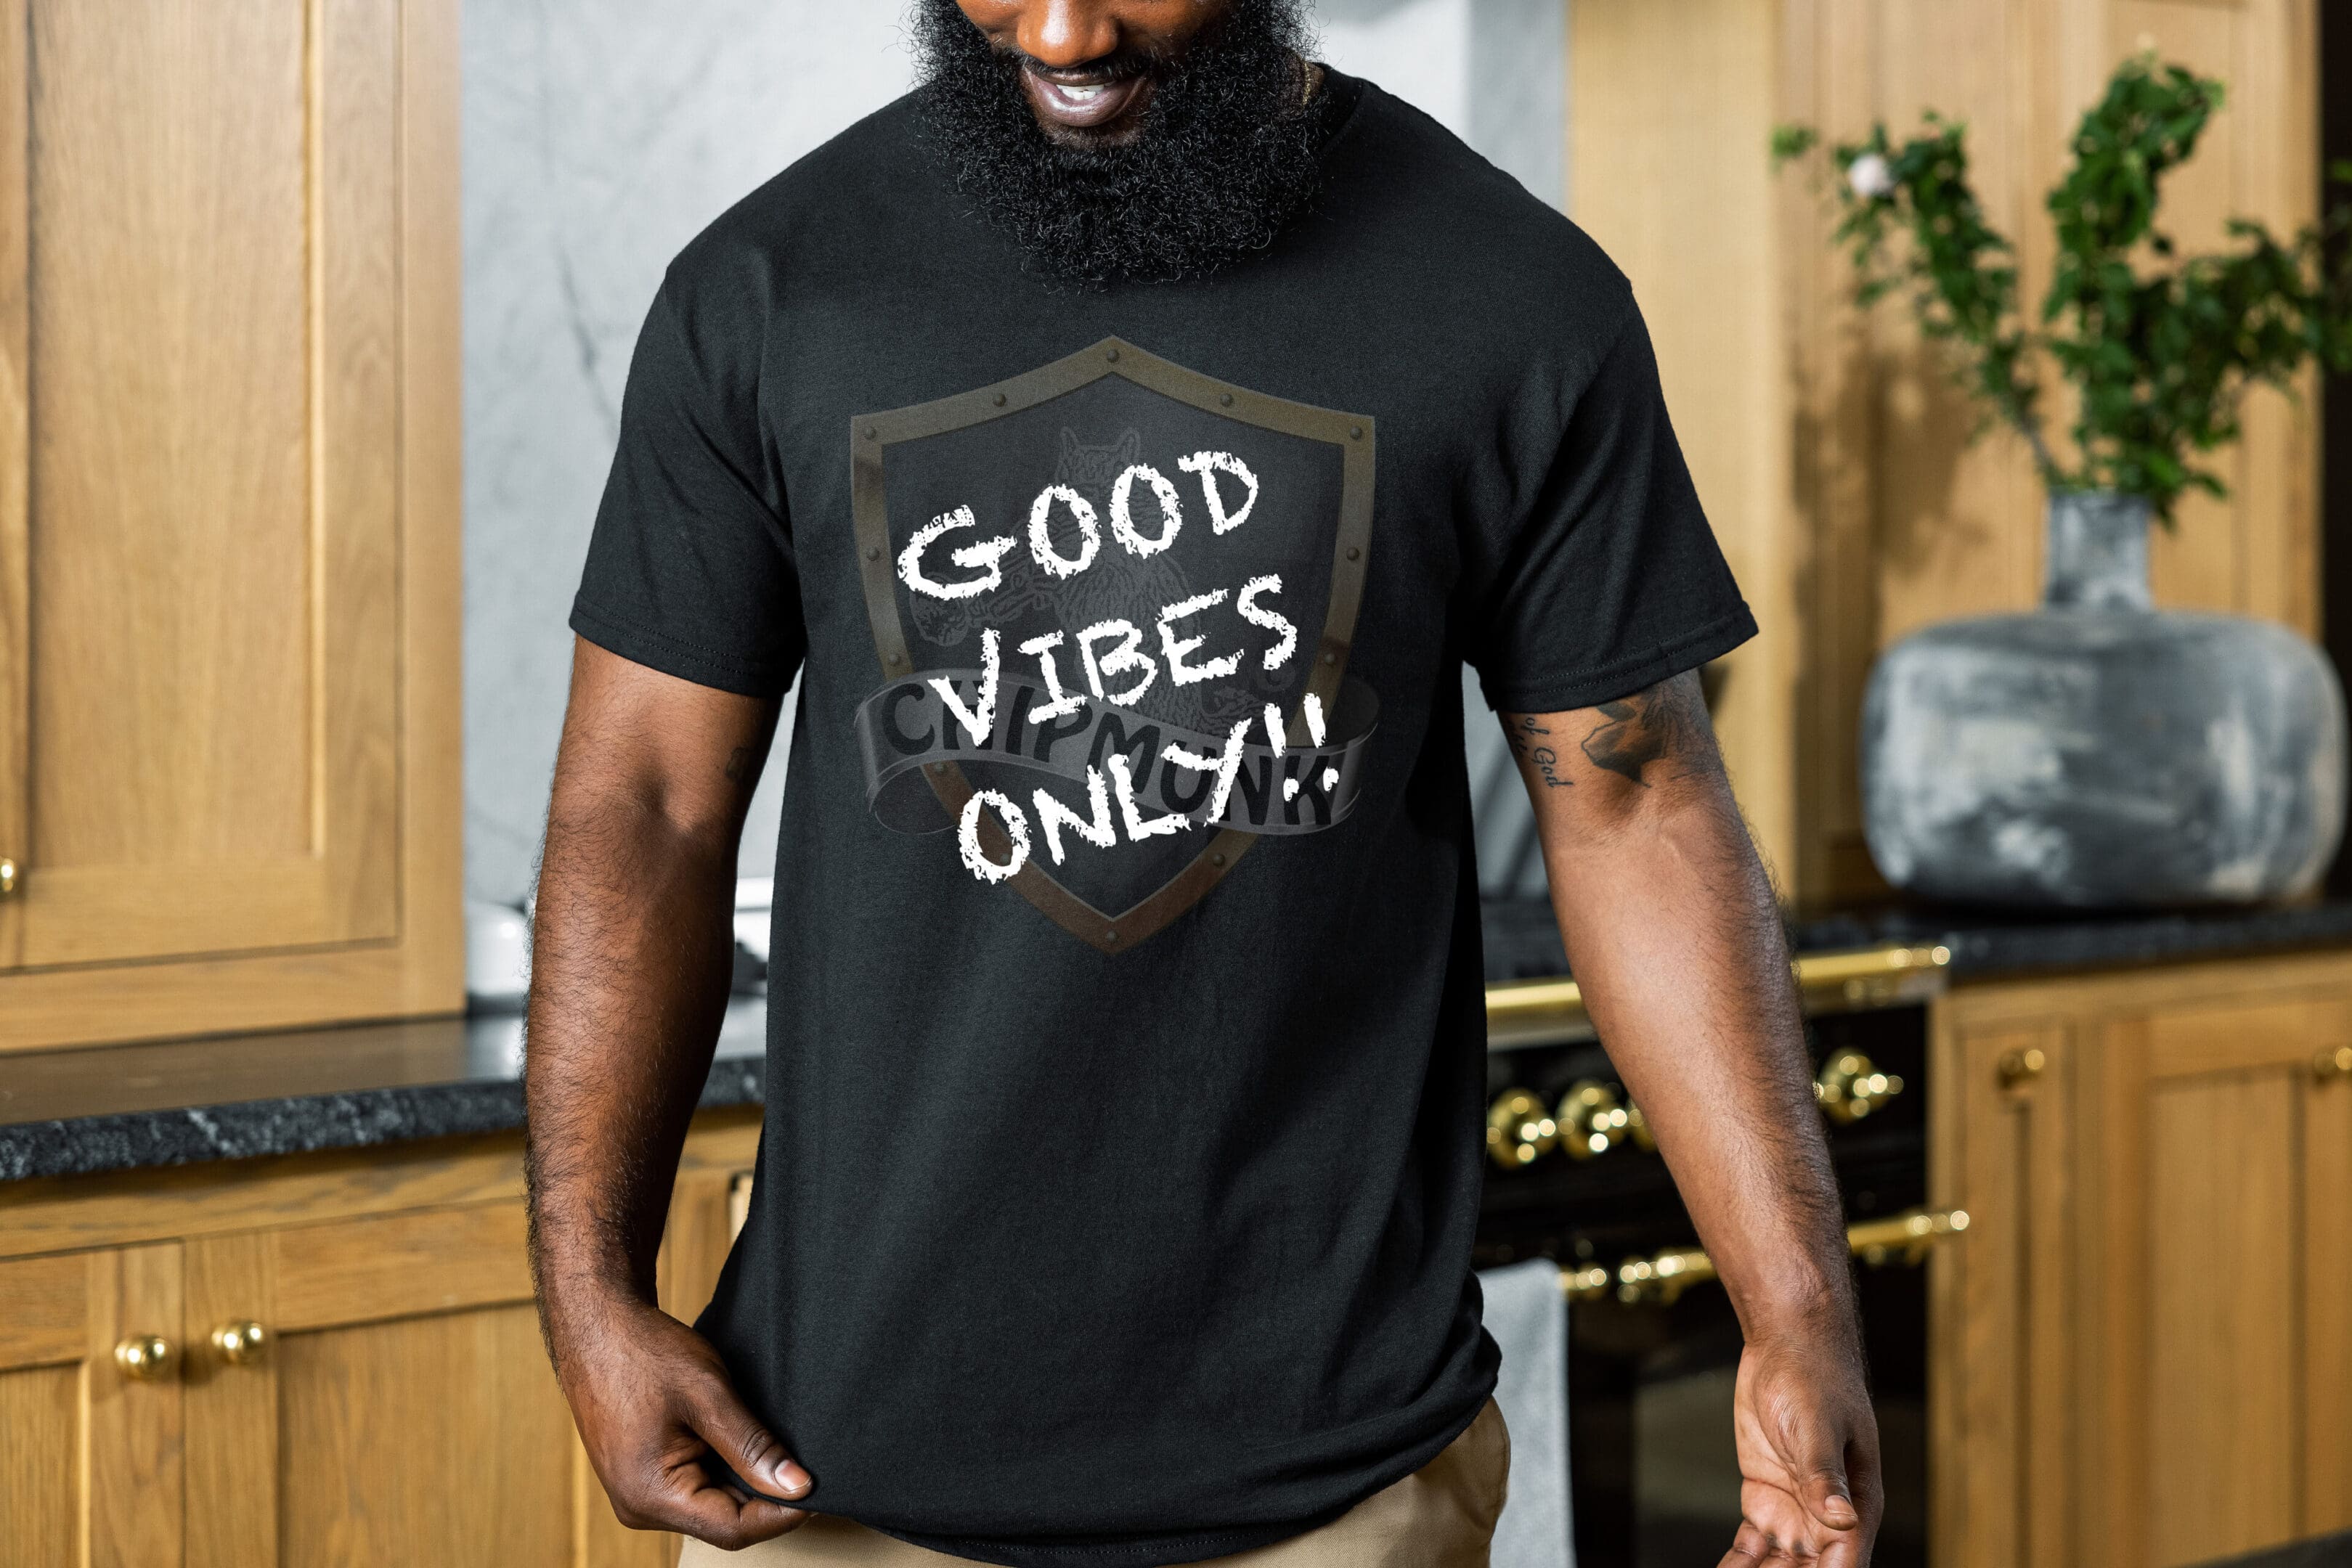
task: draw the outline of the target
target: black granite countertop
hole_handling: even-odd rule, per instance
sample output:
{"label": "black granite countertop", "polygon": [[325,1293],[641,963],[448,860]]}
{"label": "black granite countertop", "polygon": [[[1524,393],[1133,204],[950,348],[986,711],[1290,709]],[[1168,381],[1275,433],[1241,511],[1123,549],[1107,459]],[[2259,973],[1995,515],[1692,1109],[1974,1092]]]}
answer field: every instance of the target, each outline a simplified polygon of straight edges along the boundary
{"label": "black granite countertop", "polygon": [[[509,1016],[432,1020],[0,1056],[0,1182],[377,1145],[512,1130],[522,1124],[520,1019]],[[1892,944],[1948,946],[1953,982],[2352,944],[2352,901],[2287,909],[2171,915],[2024,917],[1920,909],[1874,911],[1798,923],[1791,932],[1800,951],[1832,951]],[[1490,904],[1486,913],[1487,980],[1558,977],[1567,968],[1549,905],[1531,902]],[[701,1103],[706,1108],[761,1103],[764,999],[751,996],[731,1005]]]}
{"label": "black granite countertop", "polygon": [[[509,1131],[522,1126],[521,1019],[514,1016],[484,1016],[29,1053],[0,1059],[0,1182],[379,1145],[446,1136]],[[706,1109],[763,1103],[765,998],[753,997],[731,1004],[699,1104]]]}
{"label": "black granite countertop", "polygon": [[[2352,945],[2352,901],[2333,901],[2297,907],[2157,915],[2062,914],[2014,915],[1975,910],[1897,907],[1799,920],[1790,928],[1792,945],[1801,955],[1889,946],[1945,946],[1952,955],[1948,977],[1955,983]],[[1487,981],[1551,977],[1566,971],[1565,960],[1549,905],[1541,900],[1489,904],[1485,915]]]}

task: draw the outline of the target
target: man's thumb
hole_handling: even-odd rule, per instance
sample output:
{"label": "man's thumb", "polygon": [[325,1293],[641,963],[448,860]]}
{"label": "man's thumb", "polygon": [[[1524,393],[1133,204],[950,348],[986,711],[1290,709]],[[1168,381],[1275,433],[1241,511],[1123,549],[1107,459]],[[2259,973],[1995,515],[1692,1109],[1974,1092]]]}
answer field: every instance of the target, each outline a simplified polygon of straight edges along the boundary
{"label": "man's thumb", "polygon": [[1823,1525],[1841,1531],[1855,1528],[1860,1522],[1860,1514],[1852,1499],[1842,1457],[1832,1454],[1817,1457],[1801,1489],[1801,1500],[1810,1515]]}
{"label": "man's thumb", "polygon": [[761,1424],[730,1391],[720,1387],[707,1396],[697,1411],[696,1431],[734,1473],[756,1490],[772,1498],[797,1499],[810,1490],[811,1477],[786,1451],[782,1444]]}

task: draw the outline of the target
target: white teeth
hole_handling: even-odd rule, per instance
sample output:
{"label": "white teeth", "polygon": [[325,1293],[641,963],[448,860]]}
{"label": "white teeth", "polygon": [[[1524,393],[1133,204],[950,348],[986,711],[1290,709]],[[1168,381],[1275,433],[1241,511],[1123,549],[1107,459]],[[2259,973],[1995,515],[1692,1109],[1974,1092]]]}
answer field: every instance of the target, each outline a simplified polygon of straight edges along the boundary
{"label": "white teeth", "polygon": [[1088,104],[1098,99],[1108,90],[1105,86],[1076,86],[1065,87],[1060,89],[1065,97],[1079,104]]}

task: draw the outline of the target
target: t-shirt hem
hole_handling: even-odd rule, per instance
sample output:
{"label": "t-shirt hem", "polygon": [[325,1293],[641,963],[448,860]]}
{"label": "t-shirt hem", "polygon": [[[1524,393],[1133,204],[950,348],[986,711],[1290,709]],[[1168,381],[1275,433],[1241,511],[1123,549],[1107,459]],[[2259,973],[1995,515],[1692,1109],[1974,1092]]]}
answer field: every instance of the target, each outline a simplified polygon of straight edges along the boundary
{"label": "t-shirt hem", "polygon": [[1117,1564],[1123,1568],[1165,1568],[1169,1565],[1195,1563],[1276,1545],[1333,1521],[1354,1504],[1307,1520],[1242,1529],[1113,1542],[1076,1543],[1005,1541],[931,1535],[870,1525],[871,1529],[892,1539],[935,1552],[1000,1568],[1070,1568],[1091,1564]]}
{"label": "t-shirt hem", "polygon": [[1590,707],[1623,697],[1722,656],[1757,635],[1759,626],[1745,602],[1690,632],[1630,658],[1572,675],[1506,684],[1481,680],[1488,706],[1499,712],[1549,713]]}
{"label": "t-shirt hem", "polygon": [[744,662],[687,643],[667,633],[612,615],[582,598],[576,599],[569,622],[572,630],[587,641],[629,661],[690,682],[742,695],[770,698],[780,695],[791,683],[772,666]]}
{"label": "t-shirt hem", "polygon": [[943,1554],[1003,1568],[1167,1568],[1232,1556],[1292,1540],[1334,1522],[1363,1501],[1430,1464],[1466,1432],[1494,1396],[1495,1379],[1484,1379],[1465,1416],[1448,1423],[1433,1444],[1427,1439],[1409,1450],[1405,1467],[1392,1474],[1378,1470],[1363,1490],[1329,1508],[1301,1520],[1182,1533],[1140,1535],[1117,1540],[1069,1541],[1003,1539],[929,1535],[866,1522],[866,1527],[898,1541]]}

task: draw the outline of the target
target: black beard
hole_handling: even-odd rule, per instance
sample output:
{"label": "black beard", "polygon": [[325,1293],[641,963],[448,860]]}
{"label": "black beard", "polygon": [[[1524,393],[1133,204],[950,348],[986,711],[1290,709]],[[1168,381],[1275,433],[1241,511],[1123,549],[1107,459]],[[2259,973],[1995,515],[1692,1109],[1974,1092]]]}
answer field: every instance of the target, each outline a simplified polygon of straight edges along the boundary
{"label": "black beard", "polygon": [[1201,277],[1267,246],[1316,194],[1331,93],[1301,104],[1307,37],[1302,0],[1240,0],[1195,38],[1180,60],[1132,57],[1115,63],[1154,79],[1138,134],[1120,145],[1069,146],[1050,140],[1031,107],[1018,55],[999,55],[951,0],[915,0],[914,30],[924,71],[922,91],[925,137],[951,170],[959,191],[1018,242],[1032,270],[1059,283],[1097,289],[1115,280],[1165,281]]}

